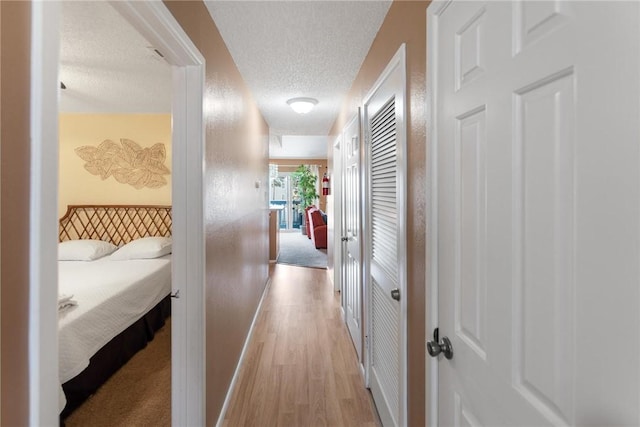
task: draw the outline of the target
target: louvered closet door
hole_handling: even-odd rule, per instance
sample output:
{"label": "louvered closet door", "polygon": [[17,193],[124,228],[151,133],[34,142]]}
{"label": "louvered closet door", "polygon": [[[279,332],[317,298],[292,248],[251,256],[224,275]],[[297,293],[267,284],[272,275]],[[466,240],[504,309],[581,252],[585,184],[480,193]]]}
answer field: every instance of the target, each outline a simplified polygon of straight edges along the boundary
{"label": "louvered closet door", "polygon": [[[405,211],[404,169],[403,155],[405,142],[403,117],[404,93],[404,51],[401,49],[382,78],[381,82],[365,105],[365,116],[367,125],[368,195],[367,205],[368,219],[367,230],[370,244],[368,255],[368,285],[370,349],[369,354],[369,384],[384,425],[406,425],[405,408],[405,333],[405,304],[403,300],[405,285]],[[394,298],[391,294],[399,294],[399,298]]]}

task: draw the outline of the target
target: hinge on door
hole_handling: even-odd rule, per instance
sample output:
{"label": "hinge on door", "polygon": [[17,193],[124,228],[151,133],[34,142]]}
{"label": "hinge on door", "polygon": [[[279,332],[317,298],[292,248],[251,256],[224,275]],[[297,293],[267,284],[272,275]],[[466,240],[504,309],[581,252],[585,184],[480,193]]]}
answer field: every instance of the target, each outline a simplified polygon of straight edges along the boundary
{"label": "hinge on door", "polygon": [[368,350],[369,346],[369,339],[368,335],[365,335],[365,348],[367,348]]}

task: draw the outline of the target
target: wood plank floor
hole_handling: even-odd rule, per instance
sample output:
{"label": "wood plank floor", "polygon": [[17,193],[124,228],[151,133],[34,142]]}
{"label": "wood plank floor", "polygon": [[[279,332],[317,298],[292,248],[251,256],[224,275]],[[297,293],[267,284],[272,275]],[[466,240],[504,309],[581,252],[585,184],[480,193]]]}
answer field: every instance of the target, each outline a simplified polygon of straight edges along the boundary
{"label": "wood plank floor", "polygon": [[356,354],[345,325],[341,319],[339,295],[334,293],[325,270],[276,264],[272,269],[272,279],[255,326],[224,421],[224,426],[380,426],[369,392],[365,389]]}

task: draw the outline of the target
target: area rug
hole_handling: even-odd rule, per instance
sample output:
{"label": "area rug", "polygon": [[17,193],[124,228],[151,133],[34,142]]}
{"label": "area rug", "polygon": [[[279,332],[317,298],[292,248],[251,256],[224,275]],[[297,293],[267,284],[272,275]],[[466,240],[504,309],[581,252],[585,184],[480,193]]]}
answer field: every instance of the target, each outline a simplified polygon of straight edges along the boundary
{"label": "area rug", "polygon": [[280,232],[280,249],[277,263],[306,267],[327,269],[327,249],[316,249],[311,239],[309,239],[298,230],[290,232]]}

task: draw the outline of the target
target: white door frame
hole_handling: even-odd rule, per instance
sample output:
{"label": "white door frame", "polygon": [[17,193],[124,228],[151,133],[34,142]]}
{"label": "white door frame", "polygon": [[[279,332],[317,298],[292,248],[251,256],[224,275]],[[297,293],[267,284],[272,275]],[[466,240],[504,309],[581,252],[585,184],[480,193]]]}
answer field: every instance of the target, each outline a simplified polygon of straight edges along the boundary
{"label": "white door frame", "polygon": [[[431,171],[427,176],[426,194],[427,212],[425,225],[428,242],[426,249],[426,268],[429,273],[426,277],[425,292],[425,307],[429,310],[426,317],[425,342],[431,338],[433,330],[438,326],[438,213],[437,209],[438,191],[438,179],[437,124],[438,112],[436,107],[437,93],[438,26],[438,18],[453,0],[434,0],[428,7],[426,12],[427,32],[427,61],[426,65],[427,75],[426,100],[427,121],[426,164],[430,166]],[[438,359],[427,356],[425,371],[426,375],[425,418],[430,426],[438,427]]]}
{"label": "white door frame", "polygon": [[342,210],[344,205],[343,200],[343,187],[342,176],[344,167],[342,158],[343,148],[342,142],[343,136],[342,131],[332,144],[333,150],[333,178],[332,187],[333,209],[334,213],[333,224],[334,233],[333,245],[334,269],[333,274],[334,292],[337,291],[341,292],[341,304],[343,319],[345,319],[344,305],[343,278],[342,259],[343,261],[343,245],[342,241],[343,231],[343,225]]}
{"label": "white door frame", "polygon": [[[204,266],[204,210],[203,199],[204,177],[204,136],[203,103],[205,60],[163,3],[128,0],[111,3],[147,40],[158,48],[173,67],[172,91],[173,95],[172,163],[173,231],[172,292],[180,290],[180,298],[172,301],[172,425],[204,425],[206,417],[205,395]],[[58,158],[58,86],[60,11],[60,2],[32,2],[31,101],[30,266],[29,341],[29,425],[57,425],[59,420],[58,399],[59,382],[58,371],[57,313],[54,302],[57,298],[57,263],[56,259],[58,236],[58,162],[50,160]]]}
{"label": "white door frame", "polygon": [[58,96],[59,80],[58,75],[59,53],[59,3],[34,1],[31,5],[31,37],[30,152],[30,206],[29,220],[30,224],[29,243],[29,325],[28,329],[29,381],[29,425],[53,426],[58,424],[58,409],[59,383],[57,326],[58,322],[56,305],[58,268],[57,262],[58,228]]}

